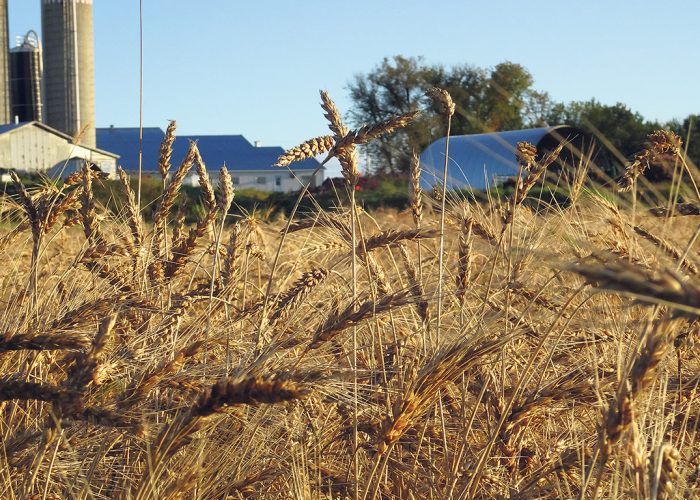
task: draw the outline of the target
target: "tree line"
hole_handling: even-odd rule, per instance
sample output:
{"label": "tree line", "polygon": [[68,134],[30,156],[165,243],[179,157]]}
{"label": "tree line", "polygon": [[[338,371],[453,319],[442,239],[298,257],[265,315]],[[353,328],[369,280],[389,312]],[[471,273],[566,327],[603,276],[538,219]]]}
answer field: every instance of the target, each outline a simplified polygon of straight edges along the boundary
{"label": "tree line", "polygon": [[694,164],[700,165],[700,114],[690,114],[684,119],[664,123],[648,120],[622,103],[607,106],[594,99],[565,103],[557,102],[546,92],[533,88],[533,76],[522,65],[506,61],[487,69],[467,64],[448,67],[427,63],[421,58],[396,56],[386,58],[369,73],[356,75],[348,86],[352,103],[349,119],[356,125],[384,120],[393,115],[419,108],[428,109],[410,126],[391,136],[385,136],[367,146],[365,150],[371,171],[378,174],[393,174],[406,172],[409,168],[412,151],[421,151],[435,140],[446,135],[446,125],[425,95],[426,88],[436,86],[448,90],[455,101],[456,111],[452,123],[451,135],[470,134],[564,124],[578,127],[598,137],[603,137],[606,143],[627,159],[643,146],[647,134],[659,128],[670,129],[688,142],[688,156]]}

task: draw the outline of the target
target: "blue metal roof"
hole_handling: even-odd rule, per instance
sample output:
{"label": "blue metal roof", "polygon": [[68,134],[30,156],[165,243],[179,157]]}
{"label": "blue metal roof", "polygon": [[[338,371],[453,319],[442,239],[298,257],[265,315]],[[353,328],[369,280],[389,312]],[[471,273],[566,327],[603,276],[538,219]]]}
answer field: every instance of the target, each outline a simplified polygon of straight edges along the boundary
{"label": "blue metal roof", "polygon": [[24,123],[19,123],[15,124],[15,123],[10,124],[6,124],[0,125],[0,134],[13,130],[22,126],[26,125],[28,122],[22,122]]}
{"label": "blue metal roof", "polygon": [[[526,141],[538,147],[545,138],[570,139],[572,134],[580,133],[575,128],[564,126],[538,128],[450,137],[447,184],[450,189],[470,188],[477,189],[484,189],[488,186],[493,187],[495,176],[517,176],[518,166],[515,154],[516,143]],[[424,188],[431,187],[442,180],[445,156],[445,138],[441,138],[428,146],[420,156],[422,173],[421,182]]]}
{"label": "blue metal roof", "polygon": [[[195,135],[193,136],[177,136],[173,146],[172,164],[176,167],[185,156],[190,140],[196,141],[201,155],[209,170],[217,170],[224,162],[229,169],[234,171],[257,170],[281,170],[273,165],[284,151],[282,147],[255,147],[241,135]],[[139,128],[108,127],[96,129],[97,146],[101,149],[120,154],[119,164],[127,171],[136,171],[138,167],[139,143]],[[157,166],[160,146],[165,134],[162,129],[155,127],[143,128],[143,172],[157,172]],[[319,162],[313,158],[290,165],[295,170],[314,170],[319,166]]]}

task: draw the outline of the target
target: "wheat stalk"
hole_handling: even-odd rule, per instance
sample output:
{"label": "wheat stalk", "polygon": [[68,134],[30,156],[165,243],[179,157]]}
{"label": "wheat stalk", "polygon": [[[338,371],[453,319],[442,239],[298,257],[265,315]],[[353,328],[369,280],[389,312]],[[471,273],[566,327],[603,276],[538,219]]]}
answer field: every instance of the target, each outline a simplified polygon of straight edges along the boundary
{"label": "wheat stalk", "polygon": [[673,132],[661,130],[657,130],[648,135],[647,140],[647,146],[640,152],[636,154],[633,161],[628,164],[623,175],[618,182],[618,189],[623,192],[630,191],[634,185],[638,177],[646,171],[652,163],[658,160],[662,155],[667,154],[679,155],[682,144],[681,138]]}
{"label": "wheat stalk", "polygon": [[440,236],[437,230],[418,229],[398,230],[389,229],[376,234],[365,239],[363,248],[357,248],[357,253],[361,255],[365,252],[369,252],[384,247],[395,246],[407,241],[418,241],[424,239],[431,239]]}
{"label": "wheat stalk", "polygon": [[169,122],[163,141],[161,142],[158,163],[158,169],[164,182],[167,179],[169,171],[171,167],[171,161],[173,146],[175,140],[176,122],[177,121],[173,120]]}
{"label": "wheat stalk", "polygon": [[220,380],[209,389],[199,395],[195,403],[186,411],[177,416],[170,424],[165,425],[151,446],[148,456],[148,465],[136,491],[135,498],[144,498],[152,487],[152,481],[159,476],[165,462],[190,441],[191,435],[201,428],[204,419],[230,406],[258,404],[276,404],[301,398],[309,393],[309,387],[284,374],[271,374],[264,376],[241,377]]}
{"label": "wheat stalk", "polygon": [[354,303],[348,306],[341,312],[330,315],[316,331],[309,346],[310,349],[317,349],[349,327],[356,325],[371,315],[379,315],[393,308],[402,306],[411,302],[411,299],[407,291],[401,291],[393,294],[384,295],[376,301],[370,300],[362,301],[358,306]]}
{"label": "wheat stalk", "polygon": [[438,105],[447,122],[447,127],[445,139],[445,156],[443,168],[441,199],[440,228],[440,233],[438,261],[437,313],[436,336],[436,343],[440,343],[443,298],[444,255],[445,233],[445,213],[447,193],[449,153],[449,143],[451,130],[452,120],[455,110],[455,105],[451,96],[446,90],[435,87],[431,87],[426,92],[427,96],[434,100]]}
{"label": "wheat stalk", "polygon": [[132,251],[136,255],[143,244],[144,232],[142,219],[136,203],[136,197],[130,186],[129,179],[124,170],[119,166],[118,171],[121,184],[126,197],[126,201],[127,217],[132,239]]}
{"label": "wheat stalk", "polygon": [[274,166],[282,167],[286,167],[293,163],[316,157],[329,151],[333,148],[335,141],[332,136],[320,136],[309,140],[297,146],[286,151],[278,159]]}

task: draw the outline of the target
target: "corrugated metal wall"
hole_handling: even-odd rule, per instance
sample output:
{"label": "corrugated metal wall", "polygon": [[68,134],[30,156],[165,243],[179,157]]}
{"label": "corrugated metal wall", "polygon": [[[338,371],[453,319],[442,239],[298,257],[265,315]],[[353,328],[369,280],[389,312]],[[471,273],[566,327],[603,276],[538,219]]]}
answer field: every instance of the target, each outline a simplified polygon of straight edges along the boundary
{"label": "corrugated metal wall", "polygon": [[74,144],[62,137],[46,130],[37,125],[27,125],[0,135],[0,169],[15,169],[25,172],[46,172],[61,166],[68,160],[72,158],[87,159],[101,167],[103,171],[113,175],[116,170],[116,159],[99,152]]}

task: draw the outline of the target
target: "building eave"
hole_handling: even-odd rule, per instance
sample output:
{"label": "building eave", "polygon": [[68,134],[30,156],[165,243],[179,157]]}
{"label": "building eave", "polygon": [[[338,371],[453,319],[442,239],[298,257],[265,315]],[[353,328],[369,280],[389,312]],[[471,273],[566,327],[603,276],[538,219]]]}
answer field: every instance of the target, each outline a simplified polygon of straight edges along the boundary
{"label": "building eave", "polygon": [[31,121],[29,122],[25,122],[10,130],[5,131],[3,134],[11,134],[30,126],[35,126],[60,137],[66,140],[70,143],[85,149],[105,155],[117,159],[121,156],[117,154],[94,147],[88,146],[75,142],[73,137],[43,123],[38,121]]}

